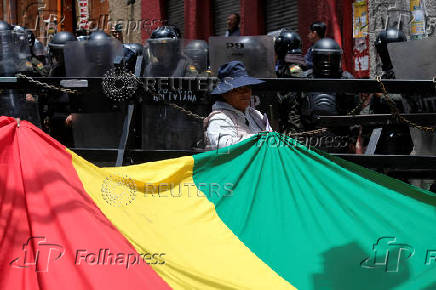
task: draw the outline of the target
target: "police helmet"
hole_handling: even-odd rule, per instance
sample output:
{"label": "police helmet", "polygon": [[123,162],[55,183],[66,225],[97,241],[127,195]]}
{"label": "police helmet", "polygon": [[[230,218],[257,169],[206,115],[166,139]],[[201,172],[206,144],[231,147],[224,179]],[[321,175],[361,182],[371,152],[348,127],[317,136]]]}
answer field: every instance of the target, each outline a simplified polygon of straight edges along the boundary
{"label": "police helmet", "polygon": [[1,21],[0,19],[0,31],[8,31],[12,30],[12,26],[10,25],[9,24],[9,23],[5,21]]}
{"label": "police helmet", "polygon": [[302,49],[302,43],[301,38],[298,34],[298,33],[285,29],[283,29],[278,36],[275,41],[274,47],[279,59],[283,59],[284,58],[286,54],[301,54],[302,52],[301,47]]}
{"label": "police helmet", "polygon": [[159,39],[166,38],[179,39],[181,38],[181,34],[179,29],[177,27],[173,26],[161,26],[159,27],[153,31],[150,37],[152,39]]}
{"label": "police helmet", "polygon": [[111,39],[111,37],[103,31],[101,30],[97,30],[93,32],[92,32],[89,37],[89,41],[98,41]]}
{"label": "police helmet", "polygon": [[61,32],[57,32],[52,39],[48,44],[49,48],[52,49],[63,49],[68,41],[77,41],[76,37],[70,32],[66,31],[59,31]]}
{"label": "police helmet", "polygon": [[332,78],[339,77],[342,71],[341,68],[341,59],[343,51],[339,45],[336,41],[330,38],[323,38],[314,44],[312,48],[313,64],[313,73],[314,77],[328,78]]}
{"label": "police helmet", "polygon": [[402,42],[406,42],[407,38],[404,32],[396,29],[390,28],[390,29],[382,31],[379,33],[375,41],[375,46],[378,54],[379,54],[382,64],[382,70],[386,72],[392,70],[393,68],[390,57],[388,52],[387,45],[389,43]]}

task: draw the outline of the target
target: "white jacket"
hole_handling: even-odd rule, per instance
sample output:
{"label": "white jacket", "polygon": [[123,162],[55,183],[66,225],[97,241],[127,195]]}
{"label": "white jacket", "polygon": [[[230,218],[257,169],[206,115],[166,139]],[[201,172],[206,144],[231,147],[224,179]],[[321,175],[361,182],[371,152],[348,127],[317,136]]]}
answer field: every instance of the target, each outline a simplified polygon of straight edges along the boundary
{"label": "white jacket", "polygon": [[263,115],[258,111],[251,107],[247,107],[243,113],[227,103],[219,101],[216,101],[212,107],[212,111],[208,117],[204,120],[205,136],[207,148],[211,149],[220,148],[235,144],[260,132],[265,131],[272,131],[266,115]]}

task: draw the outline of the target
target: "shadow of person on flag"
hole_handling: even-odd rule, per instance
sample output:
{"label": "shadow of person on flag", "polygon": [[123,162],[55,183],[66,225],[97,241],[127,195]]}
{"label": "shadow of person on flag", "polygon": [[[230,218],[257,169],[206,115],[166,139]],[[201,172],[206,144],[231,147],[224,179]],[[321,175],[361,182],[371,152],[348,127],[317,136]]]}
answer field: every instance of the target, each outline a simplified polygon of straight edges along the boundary
{"label": "shadow of person on flag", "polygon": [[[313,289],[324,289],[347,290],[351,289],[358,290],[367,290],[365,289],[380,290],[394,289],[410,279],[410,270],[407,261],[403,258],[403,254],[399,253],[401,259],[394,261],[396,254],[389,253],[389,258],[385,262],[387,251],[382,251],[378,253],[376,259],[377,263],[372,263],[371,258],[371,247],[364,251],[357,242],[352,242],[344,246],[334,247],[323,253],[324,265],[324,273],[313,275]],[[370,257],[369,263],[362,266],[362,261]],[[399,262],[397,272],[396,269],[387,269],[391,266],[396,267],[395,262]]]}

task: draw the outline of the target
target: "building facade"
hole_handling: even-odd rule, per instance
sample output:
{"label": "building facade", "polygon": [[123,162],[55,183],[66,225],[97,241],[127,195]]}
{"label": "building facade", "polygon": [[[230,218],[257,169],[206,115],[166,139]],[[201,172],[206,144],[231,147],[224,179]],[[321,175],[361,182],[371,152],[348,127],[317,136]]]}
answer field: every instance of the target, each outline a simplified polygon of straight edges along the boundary
{"label": "building facade", "polygon": [[213,0],[53,0],[0,0],[0,15],[10,23],[22,25],[34,29],[37,35],[43,41],[56,30],[74,31],[80,28],[109,30],[115,23],[123,23],[125,42],[142,42],[149,37],[151,31],[159,25],[168,24],[177,25],[185,38],[207,40],[210,36],[223,35],[226,28],[226,17],[232,13],[239,13],[241,17],[241,35],[262,35],[281,28],[286,27],[299,32],[303,40],[304,50],[307,50],[310,44],[307,39],[310,24],[315,21],[322,20],[328,25],[327,36],[334,38],[340,43],[345,52],[344,67],[349,70],[352,68],[352,51],[353,47],[352,30],[352,4],[351,0]]}

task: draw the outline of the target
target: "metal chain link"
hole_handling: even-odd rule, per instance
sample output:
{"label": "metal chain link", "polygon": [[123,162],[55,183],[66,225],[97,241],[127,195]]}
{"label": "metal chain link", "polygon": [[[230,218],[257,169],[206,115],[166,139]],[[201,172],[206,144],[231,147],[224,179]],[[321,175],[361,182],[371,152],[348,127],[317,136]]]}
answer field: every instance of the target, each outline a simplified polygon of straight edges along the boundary
{"label": "metal chain link", "polygon": [[31,83],[44,88],[53,90],[69,94],[77,94],[80,93],[76,90],[69,89],[65,88],[58,87],[45,83],[35,80],[31,77],[27,76],[23,74],[16,74],[16,77],[20,79],[24,79]]}
{"label": "metal chain link", "polygon": [[362,106],[365,102],[365,100],[361,98],[359,98],[360,100],[359,99],[359,104],[349,112],[348,111],[347,115],[354,115],[360,111],[362,107]]}
{"label": "metal chain link", "polygon": [[394,101],[390,98],[386,89],[382,81],[381,76],[377,76],[376,79],[378,83],[379,83],[387,102],[390,108],[392,116],[393,116],[394,120],[396,120],[407,125],[423,131],[432,133],[435,132],[436,128],[434,127],[421,126],[407,119],[401,115]]}
{"label": "metal chain link", "polygon": [[[69,94],[76,94],[79,92],[76,90],[68,89],[54,86],[35,80],[31,77],[27,76],[23,74],[16,74],[16,77],[19,78],[24,79],[38,86],[53,90],[54,90]],[[189,117],[196,119],[202,122],[206,118],[190,111],[174,103],[171,103],[167,101],[164,101],[165,104],[170,106],[184,113]],[[304,132],[297,133],[287,134],[287,136],[299,136],[314,135],[326,132],[327,128],[318,129]],[[136,81],[145,89],[147,89],[143,83],[139,78],[135,76]],[[152,95],[158,97],[157,92],[148,90]],[[133,74],[129,74],[129,76],[133,76]],[[359,104],[359,108],[360,106],[362,104]]]}
{"label": "metal chain link", "polygon": [[321,128],[319,129],[308,131],[297,133],[293,133],[285,134],[290,137],[299,136],[306,136],[315,135],[327,132],[329,130],[326,128]]}
{"label": "metal chain link", "polygon": [[[172,103],[165,101],[164,103],[182,112],[188,116],[203,122],[206,117],[201,116],[190,111],[174,103]],[[326,132],[328,128],[322,128],[320,129],[298,133],[286,134],[286,135],[291,137],[293,136],[297,136],[314,135]],[[143,88],[145,88],[144,84],[141,82],[139,78],[137,78],[137,81],[141,84]],[[150,92],[155,96],[158,97],[157,93],[153,91]]]}
{"label": "metal chain link", "polygon": [[202,122],[205,118],[186,109],[178,105],[173,103],[165,102],[165,104],[170,106],[184,113],[189,117],[191,117],[198,120]]}
{"label": "metal chain link", "polygon": [[[182,112],[188,116],[198,120],[202,122],[206,117],[201,116],[192,112],[176,104],[168,102],[169,101],[164,100],[164,104],[167,105],[168,105]],[[152,90],[151,90],[145,86],[143,82],[137,77],[135,76],[136,79],[138,83],[139,84],[147,91],[157,98],[159,98],[158,93]]]}

